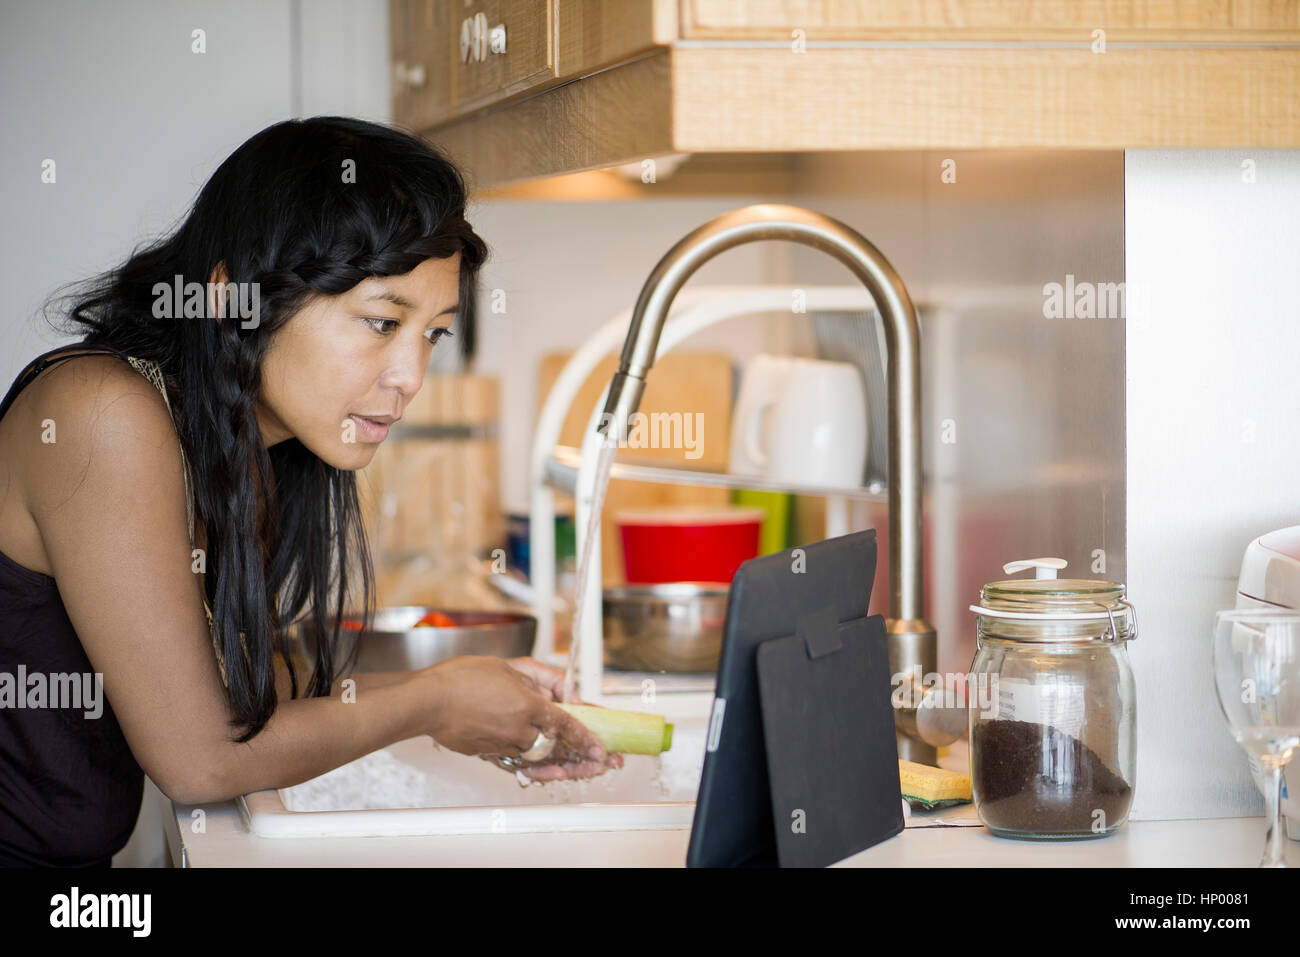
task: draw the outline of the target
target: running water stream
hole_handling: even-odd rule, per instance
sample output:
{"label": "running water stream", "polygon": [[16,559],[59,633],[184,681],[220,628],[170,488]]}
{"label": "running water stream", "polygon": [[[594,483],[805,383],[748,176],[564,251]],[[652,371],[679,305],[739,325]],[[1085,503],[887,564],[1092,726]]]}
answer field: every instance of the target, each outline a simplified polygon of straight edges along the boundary
{"label": "running water stream", "polygon": [[[570,647],[563,689],[565,701],[570,700],[573,692],[579,648],[583,637],[582,628],[585,617],[585,598],[593,568],[593,554],[600,535],[602,510],[614,457],[618,446],[617,440],[607,434],[613,431],[612,423],[600,444],[591,506],[588,513],[587,526],[580,555],[575,590]],[[587,693],[598,694],[600,689],[583,689]]]}

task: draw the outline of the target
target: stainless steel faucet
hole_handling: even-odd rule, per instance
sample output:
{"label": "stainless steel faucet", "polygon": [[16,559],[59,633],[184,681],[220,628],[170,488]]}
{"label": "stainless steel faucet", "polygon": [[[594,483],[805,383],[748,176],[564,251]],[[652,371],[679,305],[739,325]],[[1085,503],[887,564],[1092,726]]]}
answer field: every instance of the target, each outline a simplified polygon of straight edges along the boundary
{"label": "stainless steel faucet", "polygon": [[[923,617],[919,327],[912,300],[895,270],[877,248],[853,228],[821,214],[790,205],[756,204],[724,214],[698,227],[673,246],[656,265],[640,292],[622,353],[620,366],[613,378],[599,429],[603,434],[613,424],[619,443],[626,442],[628,424],[639,406],[670,305],[688,278],[704,263],[731,247],[762,240],[788,240],[818,248],[844,263],[866,286],[883,318],[886,336],[888,388],[890,618],[887,623],[890,665],[894,676],[913,673],[918,664],[922,675],[937,671],[937,634]],[[900,759],[935,764],[936,750],[917,737],[914,708],[895,710]]]}

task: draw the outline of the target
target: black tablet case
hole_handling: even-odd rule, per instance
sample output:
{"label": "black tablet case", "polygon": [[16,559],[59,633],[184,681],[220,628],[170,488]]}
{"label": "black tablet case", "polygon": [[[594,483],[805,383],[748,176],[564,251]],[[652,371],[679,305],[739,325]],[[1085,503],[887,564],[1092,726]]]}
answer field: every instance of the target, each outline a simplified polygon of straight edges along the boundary
{"label": "black tablet case", "polygon": [[[856,755],[866,769],[846,776],[841,757],[836,767],[824,766],[814,772],[820,781],[845,781],[849,793],[868,786],[881,795],[889,791],[892,810],[887,821],[876,814],[883,798],[845,812],[851,822],[864,813],[871,819],[861,833],[886,837],[902,829],[893,717],[889,707],[888,667],[880,624],[869,625],[866,615],[876,563],[875,532],[868,529],[742,563],[731,584],[713,711],[687,857],[688,867],[774,866],[779,862],[771,790],[796,773],[805,755],[824,761],[826,750],[805,747],[814,730],[863,719],[837,716],[848,701],[859,700],[869,705],[865,724],[834,733],[848,741],[867,742],[894,750],[892,770],[882,770],[879,753],[864,751]],[[774,735],[774,748],[765,744],[757,651],[762,642],[785,637],[801,643],[806,652],[808,634],[827,660],[790,670],[789,651],[772,658],[770,682],[792,681],[789,694],[775,693],[769,700],[781,713],[780,723],[801,739],[792,742],[783,734]],[[853,691],[847,700],[839,689],[833,696],[814,700],[823,677],[842,661],[853,665],[842,682]],[[852,651],[847,659],[825,653],[827,623],[834,617],[837,638]],[[819,842],[802,841],[791,862],[810,860],[827,852]],[[885,685],[881,694],[865,694],[862,689],[883,675]],[[838,826],[824,836],[830,841],[855,828]],[[774,782],[769,776],[769,751],[779,771]],[[839,786],[823,795],[826,801],[840,801]],[[814,809],[819,820],[831,813]],[[851,624],[844,634],[838,627],[841,622]],[[840,859],[861,848],[846,849]]]}
{"label": "black tablet case", "polygon": [[836,623],[830,608],[801,617],[796,636],[765,641],[757,649],[758,674],[776,841],[781,867],[825,867],[899,833],[904,827],[899,781],[898,757],[884,619],[880,615]]}

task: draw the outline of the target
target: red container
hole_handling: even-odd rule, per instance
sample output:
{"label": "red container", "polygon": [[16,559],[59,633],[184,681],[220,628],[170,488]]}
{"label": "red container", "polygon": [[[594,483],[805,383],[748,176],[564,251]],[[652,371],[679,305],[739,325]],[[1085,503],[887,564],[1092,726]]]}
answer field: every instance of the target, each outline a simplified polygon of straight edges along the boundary
{"label": "red container", "polygon": [[765,513],[761,508],[733,507],[672,506],[621,511],[616,517],[622,540],[626,579],[629,584],[648,584],[689,581],[729,584],[740,564],[758,556],[761,526]]}

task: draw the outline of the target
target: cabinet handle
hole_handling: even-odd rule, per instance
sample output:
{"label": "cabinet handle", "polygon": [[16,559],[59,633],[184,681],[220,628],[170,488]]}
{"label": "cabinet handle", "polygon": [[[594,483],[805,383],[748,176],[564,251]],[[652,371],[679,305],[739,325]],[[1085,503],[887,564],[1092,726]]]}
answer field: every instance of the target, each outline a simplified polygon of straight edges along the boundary
{"label": "cabinet handle", "polygon": [[459,44],[461,61],[468,64],[471,60],[481,62],[486,60],[489,51],[494,54],[502,54],[506,52],[506,28],[504,23],[489,28],[485,13],[479,12],[470,18],[466,18],[461,22]]}
{"label": "cabinet handle", "polygon": [[488,29],[486,15],[481,11],[473,17],[473,47],[474,53],[473,58],[477,61],[482,62],[486,59],[488,42]]}
{"label": "cabinet handle", "polygon": [[471,27],[471,18],[465,18],[461,24],[459,45],[460,49],[461,61],[467,63],[470,57],[472,40]]}
{"label": "cabinet handle", "polygon": [[414,88],[418,88],[424,85],[426,77],[425,69],[423,64],[417,64],[409,66],[403,61],[398,60],[394,65],[394,71],[395,85],[403,88],[408,91]]}

